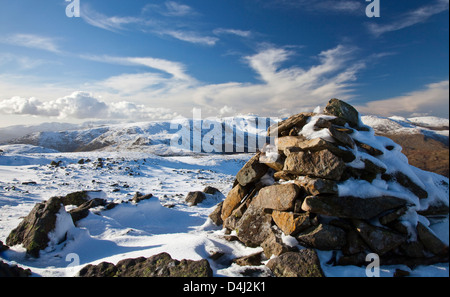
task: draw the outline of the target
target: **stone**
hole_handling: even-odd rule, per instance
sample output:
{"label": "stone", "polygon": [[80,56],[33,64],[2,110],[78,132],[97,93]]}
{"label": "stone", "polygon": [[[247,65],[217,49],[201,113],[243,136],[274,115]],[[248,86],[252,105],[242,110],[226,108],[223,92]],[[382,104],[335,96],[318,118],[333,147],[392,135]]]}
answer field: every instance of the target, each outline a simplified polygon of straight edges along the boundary
{"label": "stone", "polygon": [[363,149],[369,154],[376,157],[379,156],[383,155],[384,153],[380,150],[373,147],[368,144],[360,142],[356,140],[355,141],[356,145],[361,148]]}
{"label": "stone", "polygon": [[248,247],[257,247],[261,245],[264,241],[272,232],[271,228],[271,224],[272,218],[270,214],[265,213],[263,209],[256,206],[252,203],[238,222],[236,227],[236,231],[238,239]]}
{"label": "stone", "polygon": [[420,186],[415,183],[406,175],[401,172],[397,171],[394,175],[395,180],[400,184],[409,190],[420,199],[423,199],[428,198],[428,192],[425,190]]}
{"label": "stone", "polygon": [[308,140],[303,136],[285,136],[283,137],[278,138],[275,140],[275,144],[279,151],[283,151],[288,148],[295,147],[301,148],[304,146],[304,142]]}
{"label": "stone", "polygon": [[417,227],[417,231],[418,237],[423,244],[426,248],[428,250],[434,254],[438,256],[448,255],[449,251],[449,246],[447,245],[443,242],[426,226],[420,222],[418,222]]}
{"label": "stone", "polygon": [[224,222],[231,214],[240,204],[241,202],[249,192],[250,191],[250,187],[244,187],[239,184],[237,184],[229,193],[223,203],[221,217]]}
{"label": "stone", "polygon": [[260,266],[263,258],[263,252],[259,252],[249,255],[234,259],[233,260],[232,262],[235,263],[240,266]]}
{"label": "stone", "polygon": [[387,214],[382,216],[379,218],[379,222],[383,225],[387,226],[397,220],[402,216],[408,211],[408,208],[406,207],[402,207]]}
{"label": "stone", "polygon": [[63,197],[60,197],[61,203],[66,206],[69,205],[74,205],[79,206],[86,202],[90,200],[90,199],[89,195],[87,191],[81,191],[77,192],[71,193]]}
{"label": "stone", "polygon": [[291,250],[291,248],[284,244],[281,238],[281,237],[276,235],[273,231],[264,241],[261,245],[262,249],[263,247],[264,254],[268,259],[272,257],[273,256],[278,256],[282,254]]}
{"label": "stone", "polygon": [[306,247],[319,249],[320,250],[337,250],[341,249],[346,243],[346,235],[345,231],[337,227],[330,225],[325,224],[321,224],[297,235],[296,238],[300,244]]}
{"label": "stone", "polygon": [[267,264],[267,266],[272,272],[276,277],[324,277],[324,275],[316,252],[312,249],[303,249],[297,252],[288,252],[283,254],[278,257],[271,259]]}
{"label": "stone", "polygon": [[287,119],[280,122],[270,127],[269,127],[267,135],[271,136],[275,133],[277,133],[279,137],[289,135],[290,131],[294,128],[296,128],[299,132],[303,127],[308,122],[309,118],[315,115],[314,113],[301,113],[296,115],[292,116]]}
{"label": "stone", "polygon": [[204,188],[202,192],[206,194],[209,194],[214,195],[218,193],[220,193],[220,189],[219,191],[217,188],[210,186],[208,186]]}
{"label": "stone", "polygon": [[335,98],[330,100],[328,104],[324,109],[324,113],[328,115],[332,115],[343,119],[352,127],[358,127],[359,125],[359,114],[357,110],[352,106],[345,102],[341,100]]}
{"label": "stone", "polygon": [[200,191],[197,191],[193,192],[189,192],[186,197],[185,200],[185,202],[189,204],[190,206],[194,206],[200,203],[204,200],[206,199],[206,197],[204,193]]}
{"label": "stone", "polygon": [[223,224],[223,221],[221,217],[222,209],[224,202],[224,200],[217,205],[215,209],[209,216],[209,217],[213,222],[215,225],[219,226]]}
{"label": "stone", "polygon": [[333,125],[331,125],[329,129],[331,136],[339,143],[344,146],[349,147],[353,149],[356,145],[355,142],[351,136],[350,136],[345,132],[343,131],[349,131],[347,130],[343,130]]}
{"label": "stone", "polygon": [[298,176],[291,171],[286,171],[282,170],[284,171],[279,171],[274,173],[274,179],[277,181],[282,180],[286,181],[291,180],[295,180],[297,177]]}
{"label": "stone", "polygon": [[395,232],[389,229],[374,226],[367,223],[361,220],[354,220],[353,222],[358,233],[364,241],[371,249],[374,252],[381,256],[394,249],[398,247],[402,244],[407,240],[407,236]]}
{"label": "stone", "polygon": [[24,246],[28,254],[36,258],[39,258],[39,252],[47,247],[49,240],[48,233],[54,230],[58,213],[63,206],[61,199],[57,197],[54,197],[45,202],[37,203],[30,213],[22,221],[14,230],[12,230],[6,240],[6,245],[11,246],[21,244]]}
{"label": "stone", "polygon": [[368,198],[361,198],[349,196],[342,197],[336,196],[307,196],[302,205],[302,210],[318,214],[342,218],[364,219],[369,220],[387,211],[405,206],[407,201],[396,197],[387,196]]}
{"label": "stone", "polygon": [[332,194],[337,195],[338,193],[338,185],[336,181],[325,179],[319,178],[304,177],[302,176],[293,182],[301,187],[305,188],[306,192],[310,195],[328,194]]}
{"label": "stone", "polygon": [[77,208],[74,209],[69,211],[69,213],[71,216],[74,223],[75,223],[89,215],[89,210],[96,207],[101,206],[106,206],[108,202],[104,199],[98,198],[94,198],[84,203]]}
{"label": "stone", "polygon": [[285,235],[291,235],[293,236],[300,232],[304,231],[312,226],[312,222],[311,222],[309,213],[296,214],[291,212],[272,211],[272,218],[275,223],[281,230]]}
{"label": "stone", "polygon": [[5,246],[1,240],[0,242],[0,253],[1,253],[9,249],[9,248],[6,244]]}
{"label": "stone", "polygon": [[292,171],[299,175],[305,175],[321,178],[336,180],[340,180],[345,168],[345,164],[343,160],[328,150],[323,150],[316,152],[305,152],[291,153],[287,158],[285,162],[284,170],[288,171]]}
{"label": "stone", "polygon": [[153,195],[151,194],[143,194],[139,192],[136,192],[132,199],[133,202],[138,203],[141,201],[146,200],[147,200],[153,197]]}
{"label": "stone", "polygon": [[259,162],[260,153],[258,153],[247,162],[241,169],[237,174],[236,177],[237,180],[241,186],[246,186],[257,181],[263,176],[265,175],[268,170],[268,166],[264,164]]}
{"label": "stone", "polygon": [[274,185],[262,188],[259,192],[256,198],[252,201],[252,205],[264,209],[269,209],[283,211],[288,211],[293,209],[295,200],[298,198],[301,191],[297,185],[291,183],[289,184],[284,184]]}
{"label": "stone", "polygon": [[16,278],[29,277],[33,274],[32,273],[30,269],[24,269],[16,265],[11,266],[6,263],[2,261],[0,261],[0,278]]}
{"label": "stone", "polygon": [[182,260],[180,261],[172,259],[170,255],[166,253],[163,253],[147,258],[142,257],[134,259],[126,259],[119,262],[115,266],[111,263],[104,262],[97,265],[88,265],[82,268],[79,273],[79,277],[213,277],[213,272],[208,261],[204,259],[198,261],[188,260]]}

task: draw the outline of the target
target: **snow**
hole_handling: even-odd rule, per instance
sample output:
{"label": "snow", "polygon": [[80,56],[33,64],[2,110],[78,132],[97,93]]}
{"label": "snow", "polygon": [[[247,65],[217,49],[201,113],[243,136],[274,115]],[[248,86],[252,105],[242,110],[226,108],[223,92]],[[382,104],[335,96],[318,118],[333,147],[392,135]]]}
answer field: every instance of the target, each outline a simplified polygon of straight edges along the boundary
{"label": "snow", "polygon": [[[4,242],[9,234],[31,210],[36,203],[81,190],[89,191],[90,198],[102,198],[119,204],[111,210],[91,209],[89,216],[74,225],[68,213],[71,207],[62,208],[58,214],[56,228],[49,236],[50,244],[38,259],[28,258],[22,246],[15,246],[0,255],[2,261],[31,269],[35,276],[74,276],[84,265],[105,262],[116,263],[126,258],[147,257],[166,251],[175,259],[209,260],[215,276],[229,277],[242,275],[246,268],[233,264],[229,266],[229,260],[262,251],[262,248],[248,248],[237,241],[229,242],[223,238],[224,230],[214,225],[208,217],[215,207],[229,192],[237,173],[253,154],[220,155],[216,154],[168,153],[168,146],[173,135],[167,122],[153,122],[114,125],[87,129],[66,131],[62,134],[46,132],[46,141],[55,141],[59,136],[64,135],[58,142],[88,139],[102,144],[112,140],[115,144],[100,151],[84,152],[61,152],[41,146],[16,144],[0,146],[0,240]],[[366,159],[383,168],[397,168],[430,193],[430,198],[420,200],[411,192],[395,183],[383,180],[380,175],[370,183],[351,179],[339,184],[338,188],[340,196],[353,195],[368,198],[381,195],[391,195],[404,198],[416,206],[417,210],[426,209],[429,203],[439,202],[449,205],[449,192],[439,185],[449,179],[410,166],[400,147],[387,138],[375,136],[372,131],[355,131],[351,136],[384,152],[383,156],[374,157],[362,151],[355,149],[356,160],[349,165],[361,169]],[[414,123],[435,127],[437,120],[365,117],[361,121],[392,131],[396,129],[412,130],[419,129]],[[403,265],[381,267],[381,276],[392,276],[397,268],[411,272],[411,276],[449,276],[448,263],[417,267],[413,271]],[[351,266],[339,267],[326,264],[332,256],[332,252],[318,251],[326,276],[366,276],[365,268]],[[208,199],[193,208],[183,201],[189,191],[202,191],[207,186],[213,186],[219,189],[223,195],[206,195]],[[328,129],[313,130],[318,117],[312,118],[300,133],[309,139],[320,137],[331,140]],[[427,221],[426,225],[440,238],[448,244],[448,216],[446,220]],[[263,132],[243,121],[227,119],[230,126],[256,134]],[[403,217],[405,224],[414,225],[425,218],[408,213]],[[150,199],[135,203],[128,201],[137,192],[154,195]],[[131,145],[139,139],[151,139],[153,148]],[[216,252],[225,252],[224,261],[213,261],[208,257]],[[290,246],[298,245],[294,237],[283,235],[283,242]],[[268,147],[266,152],[269,159],[278,158],[277,152]],[[262,277],[270,273],[264,265],[259,267]],[[273,184],[273,179],[268,174],[264,179],[265,184]],[[61,161],[60,166],[50,166],[50,161]],[[179,135],[188,137],[188,131],[178,130]],[[92,161],[79,164],[80,159]],[[385,149],[390,145],[392,150]]]}

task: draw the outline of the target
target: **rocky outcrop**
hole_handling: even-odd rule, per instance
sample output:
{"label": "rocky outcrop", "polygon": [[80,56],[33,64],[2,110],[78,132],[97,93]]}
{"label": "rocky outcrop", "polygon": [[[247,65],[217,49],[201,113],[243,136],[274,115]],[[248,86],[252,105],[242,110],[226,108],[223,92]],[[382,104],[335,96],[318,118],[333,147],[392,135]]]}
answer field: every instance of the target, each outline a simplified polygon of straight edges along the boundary
{"label": "rocky outcrop", "polygon": [[[435,220],[448,219],[448,179],[432,177],[411,168],[398,146],[387,138],[375,136],[372,129],[362,124],[357,111],[350,105],[338,99],[332,99],[321,114],[301,113],[270,127],[268,135],[277,135],[276,148],[271,150],[271,155],[267,157],[264,151],[256,154],[238,173],[232,189],[222,204],[218,206],[210,217],[217,225],[223,225],[230,233],[235,232],[238,240],[250,247],[262,246],[266,258],[272,258],[267,265],[276,276],[323,276],[315,250],[329,250],[342,251],[327,262],[336,265],[364,265],[367,253],[378,253],[383,263],[403,263],[412,266],[423,263],[448,262],[448,247],[426,224],[427,216]],[[295,238],[302,248],[298,251],[283,242],[282,233]],[[273,178],[274,184],[267,184],[268,179]],[[273,156],[273,151],[278,151],[278,156]]]}
{"label": "rocky outcrop", "polygon": [[119,262],[115,265],[107,262],[103,262],[97,265],[88,265],[81,269],[79,273],[79,277],[213,277],[213,272],[208,261],[204,259],[199,261],[187,260],[182,260],[180,261],[172,259],[170,255],[166,253],[163,253],[147,258],[142,257],[134,259],[126,259]]}

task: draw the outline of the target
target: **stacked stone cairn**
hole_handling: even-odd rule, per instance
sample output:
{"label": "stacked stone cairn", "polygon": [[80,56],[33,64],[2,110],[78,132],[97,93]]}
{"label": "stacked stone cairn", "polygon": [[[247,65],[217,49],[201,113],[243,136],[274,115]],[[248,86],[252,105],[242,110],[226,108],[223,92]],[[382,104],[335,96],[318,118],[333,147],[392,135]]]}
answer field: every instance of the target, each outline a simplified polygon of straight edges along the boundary
{"label": "stacked stone cairn", "polygon": [[[448,261],[448,245],[435,234],[429,226],[435,221],[448,222],[448,180],[443,176],[438,184],[425,177],[432,173],[421,171],[409,165],[407,159],[401,152],[401,147],[388,138],[376,136],[371,128],[362,124],[359,114],[352,106],[338,99],[332,99],[321,113],[299,113],[269,128],[268,135],[278,136],[275,142],[276,148],[268,146],[249,160],[237,174],[233,188],[210,216],[214,223],[223,226],[229,236],[234,236],[248,247],[262,247],[267,259],[272,258],[268,265],[276,275],[298,276],[300,274],[280,272],[277,261],[283,257],[291,259],[291,266],[302,259],[301,252],[309,257],[318,250],[334,251],[327,265],[367,265],[366,256],[370,253],[375,253],[381,258],[381,265],[404,264],[412,267]],[[296,238],[298,245],[288,244],[286,238]]]}

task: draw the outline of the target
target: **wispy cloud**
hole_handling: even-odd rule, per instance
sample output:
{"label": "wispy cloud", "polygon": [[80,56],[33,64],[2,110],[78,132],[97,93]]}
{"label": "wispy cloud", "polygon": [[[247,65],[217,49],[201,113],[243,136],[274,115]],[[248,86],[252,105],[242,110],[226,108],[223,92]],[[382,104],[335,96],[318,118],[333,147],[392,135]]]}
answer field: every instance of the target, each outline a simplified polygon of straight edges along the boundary
{"label": "wispy cloud", "polygon": [[364,6],[362,2],[358,0],[341,0],[337,1],[333,0],[272,0],[268,1],[264,0],[260,1],[264,5],[268,5],[271,7],[275,7],[292,8],[297,9],[311,13],[317,13],[324,14],[322,13],[333,14],[337,13],[342,14],[364,14]]}
{"label": "wispy cloud", "polygon": [[197,14],[196,13],[193,8],[190,7],[190,6],[173,1],[167,1],[164,3],[165,9],[160,11],[161,14],[168,16],[175,16],[179,17],[180,16],[184,16],[193,14]]}
{"label": "wispy cloud", "polygon": [[0,43],[12,44],[13,45],[36,49],[43,50],[55,53],[60,53],[61,51],[54,38],[48,37],[32,34],[24,34],[18,33],[20,34],[15,34],[1,38],[0,36]]}
{"label": "wispy cloud", "polygon": [[81,18],[89,24],[96,27],[113,32],[117,32],[125,29],[125,25],[132,24],[137,24],[145,22],[143,19],[138,17],[124,16],[114,16],[110,17],[98,12],[94,10],[87,4],[83,4],[81,7]]}
{"label": "wispy cloud", "polygon": [[431,115],[436,115],[446,117],[448,118],[449,98],[449,80],[445,80],[434,83],[428,84],[424,89],[411,92],[404,95],[388,99],[369,102],[364,105],[356,107],[362,112],[370,114],[376,114],[386,116],[400,115],[403,116],[411,116],[412,114]]}
{"label": "wispy cloud", "polygon": [[218,41],[219,39],[215,37],[209,36],[205,36],[201,35],[198,33],[190,31],[174,30],[168,30],[164,31],[161,31],[160,34],[165,35],[167,35],[179,40],[195,44],[210,46],[214,46]]}
{"label": "wispy cloud", "polygon": [[385,33],[400,30],[426,21],[432,16],[443,12],[449,9],[449,0],[436,0],[429,4],[421,7],[415,10],[410,11],[402,15],[396,17],[396,19],[390,23],[384,24],[369,23],[368,26],[369,31],[375,36],[379,36]]}
{"label": "wispy cloud", "polygon": [[252,34],[252,32],[247,30],[232,29],[218,28],[214,30],[213,31],[213,32],[215,35],[228,34],[234,35],[242,37],[250,37]]}

